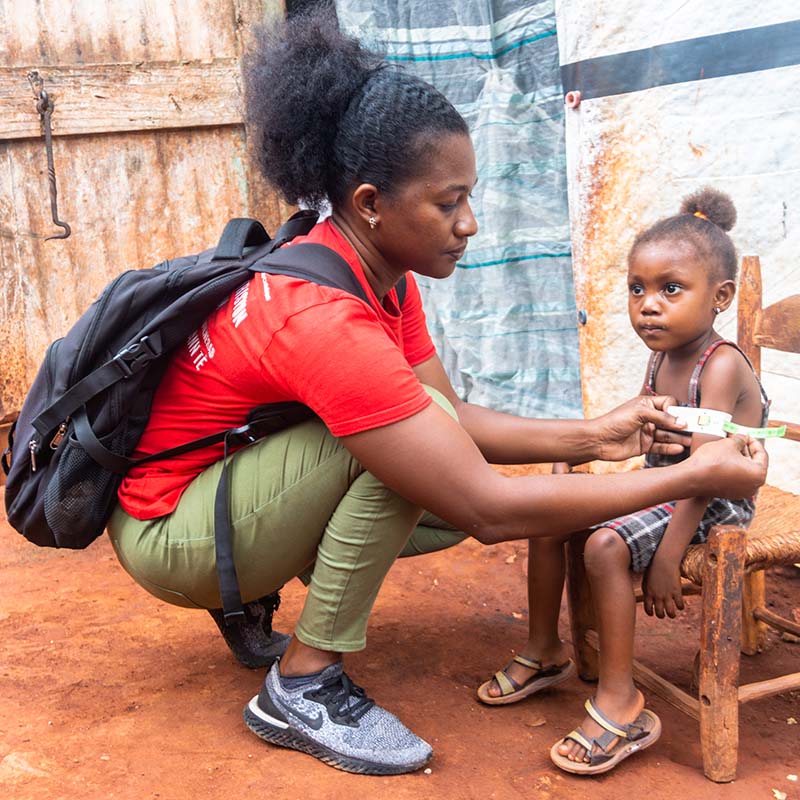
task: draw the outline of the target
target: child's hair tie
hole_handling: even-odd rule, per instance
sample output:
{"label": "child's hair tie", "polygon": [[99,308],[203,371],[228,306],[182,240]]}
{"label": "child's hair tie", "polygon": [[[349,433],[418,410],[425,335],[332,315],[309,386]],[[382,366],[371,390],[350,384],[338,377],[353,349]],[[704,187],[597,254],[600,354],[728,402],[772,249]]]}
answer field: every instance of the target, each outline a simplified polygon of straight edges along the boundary
{"label": "child's hair tie", "polygon": [[707,221],[711,221],[709,219],[703,212],[699,211],[695,211],[693,215],[696,217],[698,217]]}

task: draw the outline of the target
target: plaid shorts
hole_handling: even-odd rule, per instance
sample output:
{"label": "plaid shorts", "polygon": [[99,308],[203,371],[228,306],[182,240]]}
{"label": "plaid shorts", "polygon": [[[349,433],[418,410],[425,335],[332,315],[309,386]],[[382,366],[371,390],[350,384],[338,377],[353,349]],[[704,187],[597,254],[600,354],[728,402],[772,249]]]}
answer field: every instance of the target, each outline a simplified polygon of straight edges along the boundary
{"label": "plaid shorts", "polygon": [[[631,568],[634,573],[642,573],[646,570],[662,539],[672,516],[676,502],[669,502],[650,507],[636,513],[620,517],[593,527],[590,529],[609,528],[616,531],[623,538],[631,553]],[[706,541],[711,527],[715,525],[735,525],[747,528],[753,517],[756,505],[752,499],[735,500],[712,498],[690,544],[698,544]]]}

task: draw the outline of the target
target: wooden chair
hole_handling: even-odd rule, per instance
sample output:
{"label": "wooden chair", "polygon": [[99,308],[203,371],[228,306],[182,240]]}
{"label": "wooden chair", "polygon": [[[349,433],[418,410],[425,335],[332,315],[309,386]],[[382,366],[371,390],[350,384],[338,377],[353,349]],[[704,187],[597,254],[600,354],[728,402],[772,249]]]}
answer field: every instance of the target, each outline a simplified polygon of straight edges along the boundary
{"label": "wooden chair", "polygon": [[[728,782],[736,779],[739,704],[800,688],[800,671],[745,685],[738,685],[740,652],[753,656],[765,646],[767,625],[800,637],[800,624],[781,617],[766,608],[764,569],[800,562],[800,497],[766,486],[760,491],[755,520],[748,530],[730,526],[713,527],[706,544],[690,546],[680,566],[685,583],[684,594],[702,594],[702,604],[699,652],[695,664],[699,692],[697,699],[635,660],[634,677],[643,687],[699,721],[704,774],[715,782]],[[763,309],[759,258],[750,256],[743,259],[738,314],[738,342],[760,376],[761,347],[800,353],[800,295],[794,295]],[[588,681],[597,679],[597,635],[593,628],[591,596],[583,564],[583,541],[575,536],[567,545],[567,588],[572,636],[579,675]],[[771,426],[787,424],[787,438],[800,442],[800,424],[771,420]]]}

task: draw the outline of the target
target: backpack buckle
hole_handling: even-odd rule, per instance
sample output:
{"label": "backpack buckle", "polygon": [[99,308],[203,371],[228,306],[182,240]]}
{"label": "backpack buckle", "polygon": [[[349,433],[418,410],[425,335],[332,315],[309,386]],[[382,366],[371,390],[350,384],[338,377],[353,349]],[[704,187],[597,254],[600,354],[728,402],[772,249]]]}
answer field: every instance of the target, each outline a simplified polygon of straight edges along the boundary
{"label": "backpack buckle", "polygon": [[262,437],[254,430],[252,425],[249,424],[230,430],[226,433],[225,440],[225,447],[234,446],[247,445],[255,442]]}
{"label": "backpack buckle", "polygon": [[159,355],[151,344],[148,336],[144,336],[139,340],[128,346],[119,352],[113,359],[119,368],[125,378],[128,378],[143,367],[148,363]]}

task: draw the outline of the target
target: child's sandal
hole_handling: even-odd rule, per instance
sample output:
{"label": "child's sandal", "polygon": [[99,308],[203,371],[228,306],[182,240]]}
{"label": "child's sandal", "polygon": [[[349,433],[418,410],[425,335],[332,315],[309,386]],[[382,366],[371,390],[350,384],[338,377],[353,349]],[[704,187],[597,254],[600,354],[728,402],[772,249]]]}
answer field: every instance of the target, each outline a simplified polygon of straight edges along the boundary
{"label": "child's sandal", "polygon": [[[561,664],[544,667],[539,659],[529,659],[520,655],[516,655],[506,666],[478,688],[477,695],[479,700],[488,705],[500,705],[513,703],[544,689],[558,684],[568,679],[575,671],[574,662],[570,659]],[[509,676],[507,671],[514,662],[535,671],[531,677],[521,684]],[[502,694],[496,696],[489,695],[489,689],[494,680],[499,687]]]}
{"label": "child's sandal", "polygon": [[[599,736],[591,738],[579,727],[554,744],[550,752],[551,759],[556,766],[565,771],[575,774],[597,774],[609,771],[627,757],[635,752],[645,749],[656,742],[661,734],[661,722],[657,715],[645,708],[632,723],[622,724],[612,721],[598,709],[593,698],[589,698],[584,705],[588,713],[605,731]],[[567,740],[573,741],[585,748],[588,761],[572,761],[557,750]]]}

